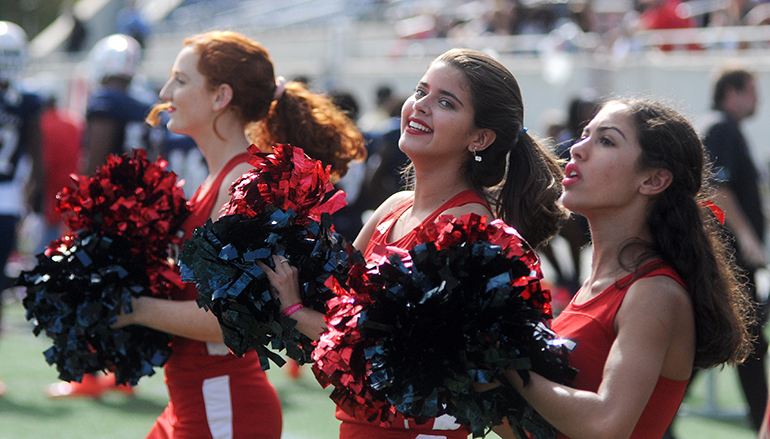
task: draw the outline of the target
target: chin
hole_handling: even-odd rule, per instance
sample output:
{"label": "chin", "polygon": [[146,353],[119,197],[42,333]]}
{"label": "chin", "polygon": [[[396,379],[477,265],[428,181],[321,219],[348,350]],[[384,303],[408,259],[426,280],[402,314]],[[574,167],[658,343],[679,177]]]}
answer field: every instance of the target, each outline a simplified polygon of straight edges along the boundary
{"label": "chin", "polygon": [[181,128],[178,123],[174,123],[171,119],[166,125],[168,130],[173,133],[178,134],[187,135],[186,129],[185,131],[182,126]]}
{"label": "chin", "polygon": [[565,194],[563,195],[562,196],[561,203],[564,207],[572,212],[577,213],[582,215],[582,210],[579,203],[575,203],[575,201],[570,199],[570,197]]}

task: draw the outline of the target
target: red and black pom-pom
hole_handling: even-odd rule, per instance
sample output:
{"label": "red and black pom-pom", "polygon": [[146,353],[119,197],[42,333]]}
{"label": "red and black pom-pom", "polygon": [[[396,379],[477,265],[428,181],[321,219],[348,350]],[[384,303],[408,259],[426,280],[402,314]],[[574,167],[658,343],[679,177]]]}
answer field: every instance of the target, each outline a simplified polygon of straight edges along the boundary
{"label": "red and black pom-pom", "polygon": [[216,315],[222,329],[225,343],[235,355],[240,356],[250,349],[257,350],[263,368],[269,368],[269,360],[280,366],[286,362],[277,352],[285,350],[287,355],[301,364],[311,361],[313,341],[294,328],[295,321],[281,314],[278,301],[269,294],[270,282],[256,262],[261,261],[273,268],[272,254],[282,255],[298,268],[302,299],[305,306],[323,313],[327,310],[326,302],[335,295],[326,285],[331,277],[345,283],[349,265],[362,258],[343,237],[333,231],[330,214],[344,206],[344,192],[335,192],[329,180],[329,170],[318,161],[311,159],[299,148],[278,144],[272,153],[262,153],[252,146],[250,162],[256,169],[243,175],[231,187],[232,198],[222,210],[222,216],[215,222],[210,221],[195,230],[191,239],[187,240],[180,255],[182,280],[196,283],[199,294],[198,303]]}
{"label": "red and black pom-pom", "polygon": [[249,217],[264,213],[269,206],[286,211],[292,210],[296,216],[291,221],[296,224],[304,225],[312,221],[320,222],[322,213],[332,214],[346,205],[344,192],[335,190],[330,180],[330,166],[324,167],[320,161],[312,159],[306,155],[302,149],[286,144],[276,144],[272,153],[262,153],[254,144],[249,147],[250,156],[249,163],[255,168],[239,178],[230,188],[231,200],[221,209],[221,216],[237,214]]}
{"label": "red and black pom-pom", "polygon": [[38,336],[42,332],[53,339],[53,346],[44,353],[49,364],[55,364],[62,380],[79,382],[84,374],[102,371],[114,371],[117,384],[136,384],[141,377],[152,375],[154,367],[163,365],[171,353],[168,334],[142,327],[129,327],[113,330],[109,326],[121,311],[131,312],[131,296],[147,295],[164,299],[180,284],[168,259],[170,246],[182,243],[176,231],[189,213],[177,175],[168,171],[164,160],[148,161],[144,150],[135,150],[129,154],[109,157],[107,164],[98,169],[93,176],[73,176],[74,186],[64,188],[58,195],[57,209],[73,232],[49,244],[45,252],[37,255],[37,267],[21,274],[16,284],[27,288],[27,295],[23,301],[27,318],[35,324],[34,333]]}
{"label": "red and black pom-pom", "polygon": [[488,429],[506,419],[522,433],[522,428],[537,438],[553,437],[556,433],[511,387],[503,385],[491,391],[480,393],[472,391],[474,383],[506,382],[503,370],[517,370],[527,382],[529,370],[560,382],[567,382],[575,375],[555,335],[548,327],[551,314],[549,291],[542,289],[539,280],[542,276],[536,254],[516,232],[498,219],[488,223],[485,218],[469,214],[461,219],[445,216],[419,232],[423,243],[411,249],[409,261],[393,254],[388,260],[367,270],[358,265],[348,278],[349,290],[338,288],[339,296],[332,301],[327,316],[328,330],[317,344],[313,369],[321,385],[335,385],[332,397],[343,410],[360,419],[387,425],[397,412],[421,422],[447,413],[473,429],[474,435],[483,436]]}

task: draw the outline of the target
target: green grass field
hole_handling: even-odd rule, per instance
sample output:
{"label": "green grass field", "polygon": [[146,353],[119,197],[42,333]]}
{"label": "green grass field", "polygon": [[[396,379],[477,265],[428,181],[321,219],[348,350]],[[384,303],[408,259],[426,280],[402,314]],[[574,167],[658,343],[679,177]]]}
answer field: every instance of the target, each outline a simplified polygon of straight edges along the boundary
{"label": "green grass field", "polygon": [[[46,438],[69,439],[130,439],[143,438],[168,401],[161,369],[155,376],[142,378],[133,398],[112,392],[99,400],[84,399],[50,400],[44,394],[45,386],[57,381],[57,371],[45,362],[42,352],[50,346],[49,339],[43,336],[36,338],[32,335],[30,324],[24,321],[22,305],[16,301],[6,304],[3,319],[4,330],[0,343],[0,376],[8,387],[5,396],[0,398],[0,439],[39,439]],[[740,414],[744,409],[735,371],[730,369],[714,372],[715,405],[708,405],[710,377],[704,373],[697,378],[675,424],[676,439],[708,439],[712,438],[751,439],[756,437]],[[281,397],[284,413],[284,439],[324,439],[337,437],[339,423],[334,417],[334,403],[328,398],[329,390],[320,389],[307,366],[299,380],[288,379],[285,370],[274,367],[267,372]],[[711,416],[702,416],[697,413],[711,413]]]}

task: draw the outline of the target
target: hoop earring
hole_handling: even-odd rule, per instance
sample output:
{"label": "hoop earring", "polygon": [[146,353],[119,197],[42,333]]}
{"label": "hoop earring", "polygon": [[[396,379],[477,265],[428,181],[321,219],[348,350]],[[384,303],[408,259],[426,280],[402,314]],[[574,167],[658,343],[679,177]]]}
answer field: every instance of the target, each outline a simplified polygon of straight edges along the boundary
{"label": "hoop earring", "polygon": [[474,160],[477,162],[482,162],[483,158],[481,156],[477,155],[477,149],[474,145],[473,152],[474,156]]}

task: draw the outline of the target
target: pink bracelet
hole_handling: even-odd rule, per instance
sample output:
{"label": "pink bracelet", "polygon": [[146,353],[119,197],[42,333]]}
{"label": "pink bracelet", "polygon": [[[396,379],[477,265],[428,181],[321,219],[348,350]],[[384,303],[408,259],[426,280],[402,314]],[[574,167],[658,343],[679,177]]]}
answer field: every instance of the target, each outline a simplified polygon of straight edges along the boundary
{"label": "pink bracelet", "polygon": [[305,306],[301,303],[297,303],[295,304],[290,306],[284,309],[282,312],[286,317],[290,317],[292,315],[297,311]]}

